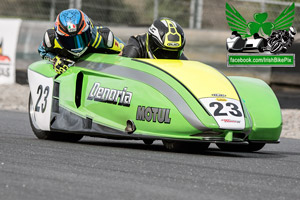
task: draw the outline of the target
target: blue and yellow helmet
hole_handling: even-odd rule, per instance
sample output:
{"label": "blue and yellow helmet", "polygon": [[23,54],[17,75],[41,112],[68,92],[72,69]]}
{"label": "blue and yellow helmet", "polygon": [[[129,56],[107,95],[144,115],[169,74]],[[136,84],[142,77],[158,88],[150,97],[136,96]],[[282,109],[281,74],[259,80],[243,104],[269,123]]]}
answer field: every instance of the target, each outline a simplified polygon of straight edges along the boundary
{"label": "blue and yellow helmet", "polygon": [[87,15],[80,10],[76,9],[69,9],[61,12],[57,17],[55,24],[55,30],[57,34],[59,41],[63,47],[71,52],[78,53],[79,53],[85,50],[89,44],[91,39],[92,31],[91,33],[92,28],[92,24],[90,20]]}
{"label": "blue and yellow helmet", "polygon": [[180,25],[173,20],[169,18],[163,17],[155,20],[148,30],[147,41],[147,50],[150,57],[161,59],[179,59],[183,51],[185,43],[185,39],[183,30]]}

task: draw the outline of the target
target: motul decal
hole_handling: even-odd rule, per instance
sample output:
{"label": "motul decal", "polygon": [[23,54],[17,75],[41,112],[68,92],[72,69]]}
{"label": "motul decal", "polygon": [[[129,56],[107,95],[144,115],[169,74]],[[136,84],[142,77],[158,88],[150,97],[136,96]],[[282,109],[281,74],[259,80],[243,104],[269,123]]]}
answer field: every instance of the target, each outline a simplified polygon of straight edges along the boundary
{"label": "motul decal", "polygon": [[170,109],[164,108],[149,107],[145,108],[145,106],[138,106],[137,110],[136,119],[137,120],[151,122],[149,121],[156,122],[170,124],[171,118],[169,117],[170,113]]}

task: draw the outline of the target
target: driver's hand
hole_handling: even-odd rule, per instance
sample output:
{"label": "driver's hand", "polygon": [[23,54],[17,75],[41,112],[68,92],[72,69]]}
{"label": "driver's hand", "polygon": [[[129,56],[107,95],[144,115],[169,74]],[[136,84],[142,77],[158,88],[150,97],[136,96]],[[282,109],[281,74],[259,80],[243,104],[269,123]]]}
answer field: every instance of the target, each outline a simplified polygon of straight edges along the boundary
{"label": "driver's hand", "polygon": [[58,56],[55,56],[53,60],[53,67],[55,70],[57,74],[61,74],[63,73],[69,68],[68,64],[69,63],[64,60],[67,60]]}

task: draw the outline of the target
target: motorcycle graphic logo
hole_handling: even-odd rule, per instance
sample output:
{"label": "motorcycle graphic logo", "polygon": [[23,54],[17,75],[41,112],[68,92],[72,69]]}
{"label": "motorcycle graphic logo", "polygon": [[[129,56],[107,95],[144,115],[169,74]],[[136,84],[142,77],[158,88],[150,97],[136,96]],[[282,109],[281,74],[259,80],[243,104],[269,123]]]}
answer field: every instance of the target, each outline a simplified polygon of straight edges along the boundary
{"label": "motorcycle graphic logo", "polygon": [[[265,12],[261,13],[254,13],[253,17],[254,21],[247,22],[244,18],[233,6],[226,3],[226,9],[225,11],[228,24],[232,32],[231,36],[226,40],[226,47],[229,52],[244,52],[248,50],[262,52],[268,51],[271,53],[282,53],[286,52],[288,48],[292,45],[296,31],[293,25],[294,18],[295,12],[295,4],[293,3],[285,8],[276,19],[272,22],[267,22],[268,15],[269,14]],[[253,36],[253,39],[247,39],[252,36]]]}

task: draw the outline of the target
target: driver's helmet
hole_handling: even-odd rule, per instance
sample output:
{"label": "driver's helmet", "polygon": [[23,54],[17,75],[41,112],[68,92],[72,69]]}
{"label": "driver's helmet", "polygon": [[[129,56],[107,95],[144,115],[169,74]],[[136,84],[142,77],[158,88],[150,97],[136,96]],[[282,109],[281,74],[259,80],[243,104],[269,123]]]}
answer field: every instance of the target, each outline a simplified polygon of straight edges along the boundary
{"label": "driver's helmet", "polygon": [[76,9],[69,9],[61,12],[57,17],[55,24],[55,30],[57,34],[57,36],[61,45],[71,53],[75,55],[82,53],[87,49],[88,45],[90,42],[92,34],[92,26],[93,26],[90,20],[87,15],[80,10]]}
{"label": "driver's helmet", "polygon": [[156,19],[150,27],[148,31],[146,44],[149,57],[157,59],[179,59],[183,51],[185,43],[185,39],[183,30],[180,25],[173,20],[169,18],[165,18]]}

